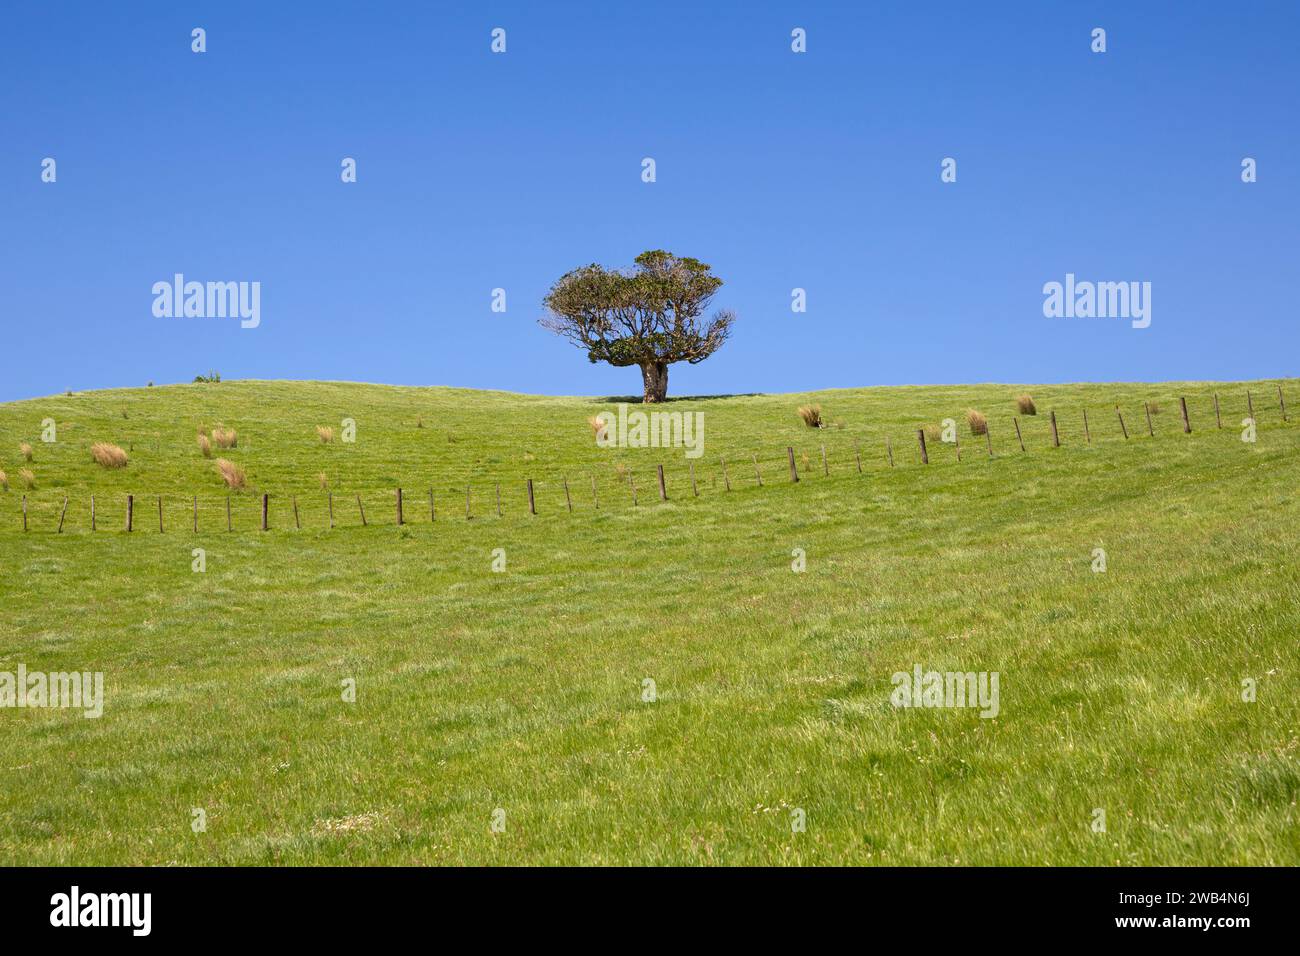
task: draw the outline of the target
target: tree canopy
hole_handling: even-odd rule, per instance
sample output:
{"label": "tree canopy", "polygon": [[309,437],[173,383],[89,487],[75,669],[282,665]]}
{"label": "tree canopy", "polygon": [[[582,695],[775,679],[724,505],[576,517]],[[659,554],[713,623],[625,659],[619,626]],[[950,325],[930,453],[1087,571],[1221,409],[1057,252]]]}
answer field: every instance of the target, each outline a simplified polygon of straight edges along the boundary
{"label": "tree canopy", "polygon": [[632,270],[609,270],[595,263],[570,271],[558,280],[543,301],[549,313],[540,324],[585,350],[591,363],[604,362],[617,367],[636,365],[643,370],[644,402],[663,401],[667,393],[667,365],[677,362],[699,363],[714,353],[727,340],[736,315],[729,310],[719,310],[706,319],[705,314],[723,281],[711,273],[710,266],[696,259],[677,256],[663,250],[649,250],[637,256]]}

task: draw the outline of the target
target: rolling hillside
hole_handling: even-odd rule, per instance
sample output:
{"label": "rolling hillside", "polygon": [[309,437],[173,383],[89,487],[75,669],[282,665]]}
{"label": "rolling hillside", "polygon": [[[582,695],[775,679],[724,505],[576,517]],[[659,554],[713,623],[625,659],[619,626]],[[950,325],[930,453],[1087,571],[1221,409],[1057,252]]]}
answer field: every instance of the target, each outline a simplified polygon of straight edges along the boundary
{"label": "rolling hillside", "polygon": [[[704,450],[596,447],[588,417],[614,411],[618,399],[552,398],[466,390],[300,382],[230,382],[82,393],[0,404],[0,671],[103,671],[103,717],[56,709],[0,709],[0,761],[13,784],[0,793],[0,863],[819,863],[1290,864],[1300,863],[1300,692],[1295,645],[1300,628],[1300,506],[1293,491],[1300,459],[1300,382],[1288,382],[880,388],[674,400],[658,411],[704,414]],[[893,707],[891,675],[915,669],[999,674],[999,710]],[[932,441],[921,465],[916,429],[956,419],[962,448]],[[237,445],[204,458],[195,433],[220,424],[237,431]],[[111,471],[92,462],[93,442],[119,444],[130,463]],[[223,456],[246,470],[248,488],[230,493],[212,462]],[[990,440],[971,434],[962,417],[972,407],[988,415]],[[795,410],[818,403],[833,427],[808,429]],[[1258,440],[1241,440],[1250,388]],[[269,494],[271,531],[257,531],[261,494]],[[1020,416],[1013,398],[1032,393],[1039,414]],[[135,495],[134,532],[124,533],[125,495]],[[406,524],[395,526],[395,488],[403,488]],[[1193,432],[1183,434],[1178,398],[1186,396]],[[668,502],[658,500],[656,465],[664,464]],[[793,447],[801,481],[791,483],[786,448]],[[1055,410],[1062,447],[1053,447],[1048,412]],[[1283,421],[1277,385],[1296,406]]]}

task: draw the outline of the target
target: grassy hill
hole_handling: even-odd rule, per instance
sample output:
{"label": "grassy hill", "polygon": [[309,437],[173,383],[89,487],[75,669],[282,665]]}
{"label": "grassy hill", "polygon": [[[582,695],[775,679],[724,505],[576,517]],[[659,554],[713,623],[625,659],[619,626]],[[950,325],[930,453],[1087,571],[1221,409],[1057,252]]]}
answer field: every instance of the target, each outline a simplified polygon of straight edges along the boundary
{"label": "grassy hill", "polygon": [[[819,863],[1300,864],[1299,502],[1300,382],[1280,382],[1295,409],[1283,423],[1275,382],[881,388],[674,400],[666,410],[705,413],[704,455],[695,461],[696,497],[682,449],[596,448],[587,419],[618,399],[553,398],[451,389],[292,382],[232,382],[69,394],[0,406],[0,671],[103,671],[107,694],[101,719],[56,709],[0,709],[0,863]],[[891,675],[916,667],[1000,674],[1000,713],[891,706]],[[962,424],[960,448],[932,442],[928,467],[919,463],[915,429],[971,409],[989,415],[992,452]],[[237,447],[213,452],[244,467],[249,487],[230,493],[194,437],[218,423],[237,430]],[[130,464],[107,471],[89,456],[96,441],[120,444]],[[1011,425],[1019,392],[1032,393],[1040,414],[1021,418],[1025,453]],[[815,401],[838,427],[807,429],[795,409]],[[1241,441],[1247,387],[1253,392],[1258,441]],[[261,493],[271,495],[271,532],[256,531]],[[394,488],[404,488],[407,525],[394,526]],[[122,531],[126,494],[136,495],[135,532]],[[1183,435],[1177,398],[1187,396],[1194,432]],[[655,465],[664,464],[670,501],[658,501]],[[790,483],[785,447],[794,446],[802,481]],[[1056,410],[1063,447],[1052,448],[1048,411]],[[529,515],[524,480],[534,479],[538,515]],[[57,442],[41,442],[43,419],[56,422]],[[341,441],[343,418],[356,421],[356,442]],[[1149,437],[1142,402],[1158,407]],[[224,530],[228,492],[236,533]]]}

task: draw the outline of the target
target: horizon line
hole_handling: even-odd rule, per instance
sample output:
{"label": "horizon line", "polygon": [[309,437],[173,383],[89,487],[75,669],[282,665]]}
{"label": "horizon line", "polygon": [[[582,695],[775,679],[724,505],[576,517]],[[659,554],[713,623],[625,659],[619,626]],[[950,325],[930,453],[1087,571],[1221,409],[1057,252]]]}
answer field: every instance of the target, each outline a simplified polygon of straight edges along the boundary
{"label": "horizon line", "polygon": [[[113,386],[53,393],[0,401],[0,406],[90,394],[199,386],[259,384],[323,385],[363,386],[381,388],[438,390],[494,393],[528,398],[569,399],[608,403],[647,404],[640,395],[596,395],[519,392],[508,389],[440,384],[410,384],[353,380],[319,379],[272,379],[244,378],[222,380],[218,382],[175,382],[156,384],[152,382],[139,386]],[[831,392],[925,388],[960,388],[997,387],[1024,388],[1090,386],[1246,384],[1257,383],[1275,384],[1300,380],[1298,376],[1278,376],[1269,378],[1235,379],[1084,380],[1060,382],[1011,382],[989,381],[965,382],[931,382],[842,386],[838,385],[806,390],[733,392],[694,394],[666,397],[665,402],[727,398],[808,395]]]}

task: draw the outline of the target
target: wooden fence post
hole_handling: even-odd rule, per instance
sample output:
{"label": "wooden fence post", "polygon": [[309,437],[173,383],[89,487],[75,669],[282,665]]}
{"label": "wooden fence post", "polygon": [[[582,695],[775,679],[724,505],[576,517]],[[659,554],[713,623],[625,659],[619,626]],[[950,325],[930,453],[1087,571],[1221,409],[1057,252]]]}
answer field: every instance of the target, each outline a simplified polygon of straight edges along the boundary
{"label": "wooden fence post", "polygon": [[1151,416],[1149,402],[1144,402],[1145,415],[1149,430],[1150,437],[1154,437],[1154,431]]}
{"label": "wooden fence post", "polygon": [[721,458],[721,466],[724,478],[725,488],[729,492],[731,488],[724,458]]}
{"label": "wooden fence post", "polygon": [[792,483],[797,483],[799,479],[797,468],[792,446],[787,446],[788,460],[791,479]]}
{"label": "wooden fence post", "polygon": [[1085,432],[1086,443],[1090,445],[1091,441],[1090,434],[1090,430],[1086,408],[1083,411],[1083,420]]}
{"label": "wooden fence post", "polygon": [[1288,422],[1283,392],[1279,384],[1277,387],[1282,418],[1284,422]]}
{"label": "wooden fence post", "polygon": [[698,492],[694,468],[693,460],[689,460],[688,463],[693,494],[693,496],[698,497]]}
{"label": "wooden fence post", "polygon": [[226,506],[227,528],[228,532],[232,532],[231,503],[230,495],[227,496]]}
{"label": "wooden fence post", "polygon": [[261,530],[266,532],[269,528],[269,495],[264,493],[261,500]]}
{"label": "wooden fence post", "polygon": [[1129,436],[1122,416],[1122,412],[1117,404],[1116,410],[1124,439],[1128,440]]}
{"label": "wooden fence post", "polygon": [[926,445],[924,430],[923,428],[917,430],[918,439],[922,463],[928,465],[928,455]]}
{"label": "wooden fence post", "polygon": [[1050,413],[1050,423],[1052,431],[1053,441],[1054,447],[1060,447],[1060,443],[1056,417],[1053,409]]}
{"label": "wooden fence post", "polygon": [[399,486],[396,490],[395,501],[396,499],[396,522],[399,527],[404,524],[403,507],[403,501],[402,490]]}
{"label": "wooden fence post", "polygon": [[1247,392],[1248,406],[1248,414],[1253,422],[1255,418],[1253,411],[1253,403],[1251,391],[1248,388]]}
{"label": "wooden fence post", "polygon": [[1184,432],[1188,434],[1191,432],[1191,428],[1189,420],[1188,411],[1185,396],[1180,396],[1180,404],[1181,414],[1183,422]]}
{"label": "wooden fence post", "polygon": [[[500,485],[499,482],[495,484],[495,489],[496,507],[499,519],[502,516],[502,511],[500,491]],[[531,494],[530,496],[530,511],[531,509]]]}
{"label": "wooden fence post", "polygon": [[855,457],[857,472],[861,473],[862,470],[860,454],[860,444],[855,444]]}
{"label": "wooden fence post", "polygon": [[527,481],[527,489],[529,502],[530,512],[535,515],[536,514],[534,493],[533,481],[530,477]]}
{"label": "wooden fence post", "polygon": [[985,434],[989,458],[993,458],[993,450],[991,444],[991,429],[986,421],[985,428]]}
{"label": "wooden fence post", "polygon": [[94,495],[90,495],[90,506],[91,528],[92,532],[96,530],[96,523],[95,502]]}
{"label": "wooden fence post", "polygon": [[668,500],[666,492],[666,488],[663,464],[657,465],[658,484],[661,501],[665,501]]}
{"label": "wooden fence post", "polygon": [[466,520],[471,520],[471,489],[469,485],[466,486],[466,506],[465,510],[466,514]]}
{"label": "wooden fence post", "polygon": [[890,467],[894,468],[894,458],[892,452],[892,445],[890,440],[887,436],[886,441],[886,445],[887,455]]}
{"label": "wooden fence post", "polygon": [[22,495],[22,511],[23,529],[25,533],[28,529],[27,504],[27,495]]}
{"label": "wooden fence post", "polygon": [[68,498],[65,494],[62,510],[60,516],[57,533],[61,533],[68,505]]}
{"label": "wooden fence post", "polygon": [[563,479],[563,484],[565,493],[567,509],[571,514],[573,510],[569,488],[567,481],[567,475]]}
{"label": "wooden fence post", "polygon": [[126,523],[126,531],[130,533],[133,529],[133,495],[129,494],[127,496]]}
{"label": "wooden fence post", "polygon": [[593,496],[593,501],[595,509],[599,510],[599,504],[596,480],[593,473],[590,476],[591,485]]}
{"label": "wooden fence post", "polygon": [[295,494],[292,498],[292,503],[296,530],[301,530],[299,511]]}
{"label": "wooden fence post", "polygon": [[197,498],[196,494],[193,498],[193,518],[192,529],[195,534],[198,530],[197,521],[198,512],[197,511]]}
{"label": "wooden fence post", "polygon": [[159,525],[160,534],[164,532],[163,519],[163,512],[162,495],[157,496],[157,501]]}
{"label": "wooden fence post", "polygon": [[821,451],[823,462],[824,477],[828,477],[829,473],[828,468],[828,462],[826,448],[824,444],[821,447]]}
{"label": "wooden fence post", "polygon": [[1221,429],[1222,427],[1219,398],[1219,397],[1216,391],[1214,394],[1214,402],[1216,421],[1216,428]]}
{"label": "wooden fence post", "polygon": [[367,525],[363,504],[358,492],[355,497],[358,505],[359,511],[363,526]]}
{"label": "wooden fence post", "polygon": [[628,480],[633,500],[634,507],[638,505],[638,500],[634,477],[629,470],[628,475]]}
{"label": "wooden fence post", "polygon": [[428,494],[430,507],[431,523],[436,522],[436,513],[433,489],[431,486],[428,490]]}
{"label": "wooden fence post", "polygon": [[332,500],[332,491],[327,492],[328,499],[329,525],[330,529],[335,528],[335,522],[333,505]]}
{"label": "wooden fence post", "polygon": [[1021,449],[1022,453],[1026,451],[1017,417],[1013,416],[1013,424],[1015,428],[1019,446]]}
{"label": "wooden fence post", "polygon": [[756,479],[758,487],[762,487],[762,481],[756,454],[752,456],[755,469]]}
{"label": "wooden fence post", "polygon": [[954,440],[956,459],[959,463],[961,460],[960,443],[959,436],[955,430],[954,435]]}

